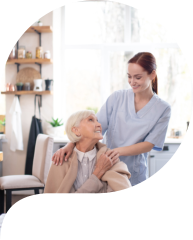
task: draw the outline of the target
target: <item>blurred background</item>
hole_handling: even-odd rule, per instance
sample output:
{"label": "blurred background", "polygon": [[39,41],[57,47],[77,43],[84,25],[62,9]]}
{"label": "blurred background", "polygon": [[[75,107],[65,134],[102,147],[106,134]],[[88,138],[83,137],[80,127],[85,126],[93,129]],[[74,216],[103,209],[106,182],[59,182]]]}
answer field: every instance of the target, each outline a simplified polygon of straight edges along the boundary
{"label": "blurred background", "polygon": [[[48,14],[47,18],[52,15],[55,27],[58,35],[53,43],[53,52],[55,52],[55,57],[53,65],[57,65],[54,78],[54,86],[56,91],[61,91],[61,86],[65,94],[60,94],[54,98],[54,115],[62,117],[65,123],[69,115],[78,110],[90,107],[99,110],[102,105],[110,94],[115,91],[121,89],[129,88],[127,77],[127,62],[136,53],[142,51],[148,51],[153,53],[157,61],[158,91],[160,97],[169,103],[172,107],[172,115],[168,129],[167,137],[169,136],[172,129],[179,129],[182,135],[186,132],[191,113],[191,93],[192,89],[188,66],[187,62],[177,43],[177,39],[173,39],[172,30],[164,28],[162,24],[149,16],[145,12],[126,5],[110,2],[93,2],[82,2],[68,5]],[[6,115],[6,96],[0,95],[0,115]],[[4,89],[6,82],[6,78],[4,74],[0,83],[0,88]]]}
{"label": "blurred background", "polygon": [[[64,124],[62,130],[63,138],[65,133],[64,128],[66,121],[70,115],[76,111],[84,109],[93,109],[97,113],[111,93],[117,90],[129,88],[127,76],[127,62],[138,52],[145,51],[153,53],[157,61],[158,91],[159,97],[168,102],[172,108],[171,120],[168,127],[166,144],[172,144],[176,146],[174,151],[167,150],[167,154],[162,157],[155,158],[153,154],[151,175],[160,169],[171,157],[179,146],[186,132],[191,115],[192,95],[192,88],[188,64],[173,35],[171,29],[141,10],[125,5],[113,2],[103,1],[86,1],[66,5],[47,14],[31,26],[37,26],[38,31],[43,31],[41,37],[41,43],[44,51],[48,51],[52,55],[48,65],[42,58],[41,75],[42,80],[53,79],[53,85],[50,93],[42,96],[41,118],[44,133],[48,133],[49,123],[52,119],[61,119]],[[0,168],[0,175],[23,174],[25,169],[27,146],[31,121],[34,111],[34,95],[25,93],[20,97],[21,115],[24,150],[12,152],[10,148],[11,134],[11,116],[9,112],[15,94],[5,94],[0,94],[0,109],[1,131],[4,136],[0,148],[4,156],[3,164]],[[35,62],[36,49],[39,45],[39,37],[37,33],[26,30],[19,40],[19,47],[22,46],[31,51],[33,63],[28,63],[24,58],[21,62],[26,64],[20,64],[19,71],[27,67],[32,67],[39,72],[41,68]],[[1,75],[0,88],[2,93],[5,89],[6,84],[10,83],[15,84],[17,76],[17,59],[8,59],[5,70]],[[67,139],[61,140],[57,135],[54,139],[54,151],[66,144]]]}

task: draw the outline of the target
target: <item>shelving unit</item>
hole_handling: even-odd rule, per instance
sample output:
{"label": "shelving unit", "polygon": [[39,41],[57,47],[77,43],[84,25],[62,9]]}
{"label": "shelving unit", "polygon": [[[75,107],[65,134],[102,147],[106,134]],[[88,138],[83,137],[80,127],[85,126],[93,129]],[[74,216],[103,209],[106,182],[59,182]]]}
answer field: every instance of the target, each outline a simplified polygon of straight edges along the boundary
{"label": "shelving unit", "polygon": [[[19,72],[19,68],[20,64],[36,64],[40,66],[40,73],[41,75],[42,64],[51,64],[52,62],[52,60],[50,59],[29,59],[23,58],[25,59],[9,59],[7,60],[7,64],[16,64],[17,66],[17,72]],[[41,46],[41,34],[44,33],[52,33],[52,27],[50,26],[31,26],[24,32],[27,33],[35,33],[39,35],[39,46]],[[17,51],[19,48],[19,41],[18,39],[17,46]]]}
{"label": "shelving unit", "polygon": [[29,59],[25,58],[27,59],[9,59],[7,62],[7,64],[36,64],[34,63],[43,64],[52,64],[52,60],[50,59]]}
{"label": "shelving unit", "polygon": [[36,98],[37,95],[40,99],[40,107],[42,107],[42,95],[53,95],[53,92],[51,91],[26,91],[22,90],[24,91],[11,91],[1,92],[1,94],[13,95],[17,96],[20,101],[20,96],[23,95],[27,95],[31,94],[30,95],[34,94]]}
{"label": "shelving unit", "polygon": [[[17,65],[17,72],[19,72],[19,68],[20,64],[36,64],[40,66],[40,73],[41,75],[42,64],[52,64],[52,60],[50,59],[30,59],[26,58],[22,59],[8,59],[6,65],[15,64]],[[1,92],[1,94],[12,95],[14,95],[18,97],[19,100],[20,98],[20,96],[23,95],[30,95],[34,94],[36,99],[36,97],[37,95],[40,99],[40,106],[42,106],[42,95],[53,95],[53,92],[51,91],[12,91],[14,92],[9,91],[7,92]],[[31,26],[24,32],[27,33],[34,33],[39,35],[39,46],[41,46],[41,34],[44,33],[52,33],[52,27],[50,26]],[[19,48],[19,41],[18,39],[17,46],[17,51]]]}
{"label": "shelving unit", "polygon": [[1,92],[1,94],[17,95],[26,95],[30,94],[41,95],[53,95],[53,92],[51,91],[26,91],[22,90],[24,91],[13,91]]}
{"label": "shelving unit", "polygon": [[28,28],[25,32],[26,33],[32,33],[36,32],[43,33],[51,33],[52,31],[52,27],[50,26],[32,26]]}

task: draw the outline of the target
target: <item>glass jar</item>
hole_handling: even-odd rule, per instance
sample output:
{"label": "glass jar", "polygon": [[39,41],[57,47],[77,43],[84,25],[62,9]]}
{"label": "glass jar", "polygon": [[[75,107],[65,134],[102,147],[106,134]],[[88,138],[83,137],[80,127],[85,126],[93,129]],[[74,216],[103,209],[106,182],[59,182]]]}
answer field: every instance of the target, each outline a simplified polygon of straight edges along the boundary
{"label": "glass jar", "polygon": [[22,59],[25,58],[25,47],[24,46],[20,46],[18,50],[18,59]]}
{"label": "glass jar", "polygon": [[31,51],[27,51],[26,54],[26,58],[31,59],[32,58],[32,54]]}
{"label": "glass jar", "polygon": [[36,58],[41,59],[43,58],[43,48],[41,47],[37,47],[36,50]]}
{"label": "glass jar", "polygon": [[11,52],[9,56],[9,59],[15,59],[16,57],[16,48],[14,47]]}
{"label": "glass jar", "polygon": [[27,81],[24,85],[24,90],[29,91],[30,89],[30,83],[28,82]]}
{"label": "glass jar", "polygon": [[46,59],[50,59],[51,58],[50,51],[48,49],[46,52],[45,50],[44,57]]}

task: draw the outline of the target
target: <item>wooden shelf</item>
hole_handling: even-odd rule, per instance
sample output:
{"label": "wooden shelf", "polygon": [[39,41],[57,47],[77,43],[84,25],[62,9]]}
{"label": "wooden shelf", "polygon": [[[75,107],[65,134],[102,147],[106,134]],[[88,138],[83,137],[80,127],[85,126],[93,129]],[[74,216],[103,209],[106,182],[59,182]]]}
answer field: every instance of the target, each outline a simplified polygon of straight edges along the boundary
{"label": "wooden shelf", "polygon": [[35,31],[35,30],[39,32],[40,33],[51,33],[52,31],[52,27],[50,26],[32,26],[30,27],[24,32],[29,33],[34,33]]}
{"label": "wooden shelf", "polygon": [[17,95],[26,95],[30,94],[45,95],[53,95],[53,92],[51,91],[27,91],[24,90],[20,91],[13,91],[1,92],[1,94]]}
{"label": "wooden shelf", "polygon": [[23,64],[32,64],[36,63],[43,64],[51,64],[52,62],[52,60],[50,59],[30,59],[24,58],[26,59],[9,59],[7,60],[7,64],[16,64],[14,63]]}

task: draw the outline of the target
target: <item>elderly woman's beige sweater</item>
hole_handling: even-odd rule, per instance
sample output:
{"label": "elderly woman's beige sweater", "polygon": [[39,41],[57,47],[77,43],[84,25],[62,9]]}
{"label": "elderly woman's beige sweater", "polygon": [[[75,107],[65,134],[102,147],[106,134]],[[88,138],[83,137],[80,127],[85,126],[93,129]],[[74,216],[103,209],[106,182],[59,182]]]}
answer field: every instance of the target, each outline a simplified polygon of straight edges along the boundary
{"label": "elderly woman's beige sweater", "polygon": [[[131,184],[129,180],[131,176],[130,172],[128,170],[127,165],[119,160],[113,167],[104,174],[100,181],[93,173],[90,177],[76,192],[73,185],[77,175],[78,168],[78,164],[77,155],[75,151],[73,151],[67,162],[63,162],[62,166],[57,166],[52,164],[50,169],[45,187],[44,193],[100,193],[116,191],[122,190],[131,187]],[[108,150],[106,146],[99,142],[95,145],[98,150],[97,155],[97,159],[104,153]]]}

